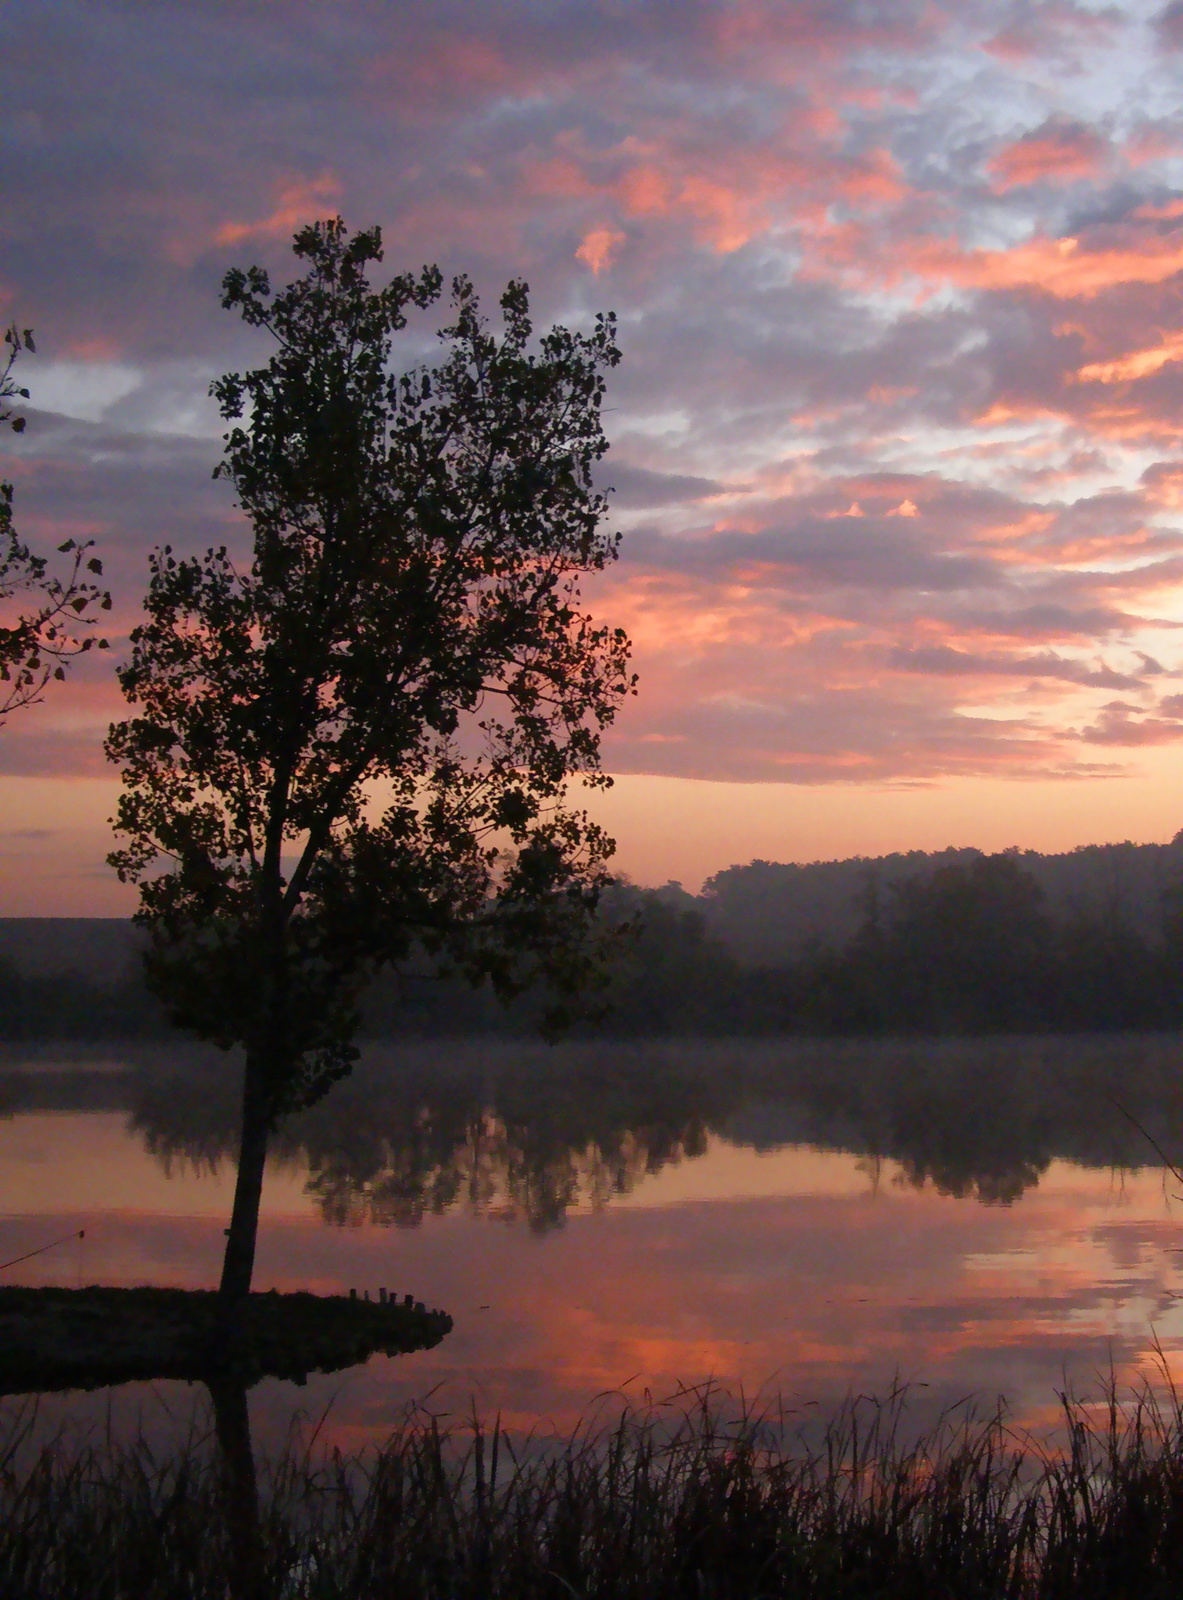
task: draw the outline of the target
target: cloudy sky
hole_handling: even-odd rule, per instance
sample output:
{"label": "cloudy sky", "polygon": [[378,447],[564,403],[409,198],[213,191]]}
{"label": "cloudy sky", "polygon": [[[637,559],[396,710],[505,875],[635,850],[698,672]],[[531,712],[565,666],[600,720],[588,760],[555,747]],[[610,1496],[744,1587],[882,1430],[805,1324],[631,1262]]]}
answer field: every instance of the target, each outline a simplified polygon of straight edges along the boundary
{"label": "cloudy sky", "polygon": [[[430,262],[470,272],[490,297],[513,274],[530,281],[539,320],[584,324],[600,307],[618,311],[624,360],[610,384],[608,471],[624,553],[593,602],[634,636],[642,690],[606,746],[619,783],[605,809],[634,877],[688,881],[755,854],[790,859],[947,844],[1066,846],[1113,837],[1168,838],[1183,820],[1183,6],[892,0],[355,0],[198,0],[0,5],[3,142],[0,315],[36,329],[39,353],[21,363],[32,398],[27,433],[4,444],[22,534],[42,549],[72,533],[96,539],[113,578],[115,654],[133,621],[152,544],[199,547],[237,533],[227,489],[209,480],[221,433],[207,390],[210,378],[263,352],[216,303],[225,268],[258,260],[282,276],[293,228],[317,215],[382,225],[392,271]],[[101,764],[101,733],[119,707],[108,668],[98,663],[0,733],[0,910],[113,911],[126,904],[101,865],[113,787]]]}

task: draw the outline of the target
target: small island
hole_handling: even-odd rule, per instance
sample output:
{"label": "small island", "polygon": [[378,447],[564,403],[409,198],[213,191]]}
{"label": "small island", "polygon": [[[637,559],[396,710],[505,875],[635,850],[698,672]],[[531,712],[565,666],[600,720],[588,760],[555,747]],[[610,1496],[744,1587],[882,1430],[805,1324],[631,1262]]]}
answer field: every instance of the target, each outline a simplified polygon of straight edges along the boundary
{"label": "small island", "polygon": [[433,1347],[452,1329],[452,1319],[446,1312],[428,1309],[410,1296],[326,1296],[309,1293],[252,1293],[239,1313],[233,1337],[227,1339],[219,1314],[219,1297],[215,1291],[152,1287],[118,1288],[96,1286],[79,1288],[0,1287],[0,1394],[93,1388],[126,1382],[167,1378],[201,1382],[213,1375],[230,1375],[248,1385],[267,1375],[302,1383],[310,1372],[334,1371],[362,1362],[375,1353],[393,1355]]}

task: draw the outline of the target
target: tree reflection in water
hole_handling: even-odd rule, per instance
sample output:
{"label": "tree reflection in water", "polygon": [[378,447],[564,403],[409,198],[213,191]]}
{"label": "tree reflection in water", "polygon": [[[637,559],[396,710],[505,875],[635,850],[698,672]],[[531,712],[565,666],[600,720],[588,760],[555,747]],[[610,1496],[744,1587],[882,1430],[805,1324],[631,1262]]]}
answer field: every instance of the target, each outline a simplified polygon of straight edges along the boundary
{"label": "tree reflection in water", "polygon": [[260,1506],[246,1384],[229,1374],[208,1377],[206,1381],[213,1409],[221,1473],[221,1494],[229,1567],[227,1578],[231,1600],[263,1600],[269,1591],[260,1514]]}
{"label": "tree reflection in water", "polygon": [[439,1125],[433,1108],[424,1110],[410,1137],[401,1144],[387,1135],[376,1140],[364,1163],[359,1163],[357,1150],[305,1148],[312,1170],[306,1189],[317,1201],[327,1223],[352,1226],[365,1222],[415,1227],[427,1214],[440,1214],[459,1205],[471,1212],[524,1220],[539,1234],[561,1226],[569,1210],[581,1204],[597,1210],[668,1164],[704,1153],[707,1129],[693,1117],[681,1128],[624,1129],[602,1140],[590,1139],[582,1147],[557,1144],[548,1147],[535,1127],[510,1123],[489,1108],[473,1115],[462,1130]]}
{"label": "tree reflection in water", "polygon": [[[345,1226],[366,1222],[411,1227],[455,1207],[521,1220],[540,1233],[560,1226],[573,1206],[601,1207],[667,1165],[704,1154],[709,1130],[723,1126],[733,1098],[728,1080],[672,1064],[655,1075],[641,1059],[605,1060],[602,1049],[564,1060],[526,1049],[452,1052],[439,1064],[432,1050],[375,1053],[319,1106],[285,1123],[276,1139],[277,1154],[308,1165],[308,1190],[330,1224]],[[166,1169],[180,1158],[211,1169],[232,1153],[233,1073],[206,1069],[198,1074],[142,1074],[137,1083],[133,1125]]]}
{"label": "tree reflection in water", "polygon": [[[761,1152],[790,1144],[845,1151],[867,1160],[894,1163],[894,1181],[988,1204],[1009,1204],[1037,1183],[1051,1161],[1059,1157],[1095,1167],[1134,1168],[1161,1164],[1139,1123],[1173,1159],[1183,1159],[1183,1046],[1175,1036],[960,1041],[572,1044],[552,1050],[505,1041],[429,1042],[371,1049],[354,1073],[313,1110],[290,1119],[277,1137],[278,1154],[308,1169],[307,1188],[329,1224],[416,1226],[424,1217],[457,1208],[521,1220],[540,1233],[560,1226],[574,1206],[600,1208],[669,1165],[703,1155],[713,1134]],[[230,1155],[235,1112],[234,1072],[207,1060],[173,1072],[158,1062],[136,1072],[132,1124],[165,1167],[180,1159],[213,1168]]]}

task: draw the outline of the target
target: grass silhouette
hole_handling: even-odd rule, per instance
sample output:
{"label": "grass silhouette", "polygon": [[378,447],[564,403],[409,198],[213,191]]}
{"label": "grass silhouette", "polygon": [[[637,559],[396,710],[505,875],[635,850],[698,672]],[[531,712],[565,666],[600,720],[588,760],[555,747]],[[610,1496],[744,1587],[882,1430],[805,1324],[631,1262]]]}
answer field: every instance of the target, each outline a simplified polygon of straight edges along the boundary
{"label": "grass silhouette", "polygon": [[[853,1401],[809,1442],[776,1410],[735,1409],[711,1388],[590,1422],[565,1441],[513,1438],[475,1417],[463,1424],[416,1413],[382,1448],[362,1457],[290,1446],[259,1469],[257,1594],[294,1600],[571,1600],[1049,1600],[1158,1600],[1179,1595],[1183,1560],[1183,1407],[1145,1391],[1120,1404],[1112,1391],[1099,1407],[1066,1398],[1059,1442],[1038,1443],[1012,1430],[1004,1415],[957,1412],[920,1440],[908,1436],[906,1395]],[[200,1600],[233,1592],[234,1487],[210,1439],[198,1435],[158,1456],[145,1441],[46,1446],[30,1454],[28,1420],[12,1427],[0,1459],[0,1591],[13,1600],[36,1596]]]}

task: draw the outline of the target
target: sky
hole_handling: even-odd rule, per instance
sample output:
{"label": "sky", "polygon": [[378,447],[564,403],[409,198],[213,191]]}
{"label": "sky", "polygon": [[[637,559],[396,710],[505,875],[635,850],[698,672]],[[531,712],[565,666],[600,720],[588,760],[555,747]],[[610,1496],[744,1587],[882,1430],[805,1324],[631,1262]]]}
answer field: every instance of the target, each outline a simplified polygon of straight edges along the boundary
{"label": "sky", "polygon": [[[1111,839],[1168,839],[1183,825],[1183,455],[1183,4],[699,0],[372,0],[18,4],[0,4],[0,317],[35,329],[38,354],[21,358],[29,427],[3,444],[20,534],[42,551],[70,536],[95,539],[114,591],[111,650],[0,730],[0,913],[117,914],[133,904],[103,864],[116,785],[102,763],[101,736],[121,706],[113,676],[158,542],[193,551],[241,534],[227,485],[210,481],[222,434],[208,383],[266,352],[217,301],[226,268],[258,262],[284,278],[295,227],[339,211],[351,226],[381,224],[391,273],[431,262],[470,274],[490,303],[510,276],[528,279],[538,322],[586,326],[600,308],[617,311],[623,360],[609,382],[605,473],[623,556],[589,591],[596,614],[630,630],[641,687],[604,744],[616,788],[599,806],[619,841],[618,865],[640,882],[686,882],[754,857],[795,860],[968,844],[1059,849]],[[416,334],[405,360],[431,353]]]}

